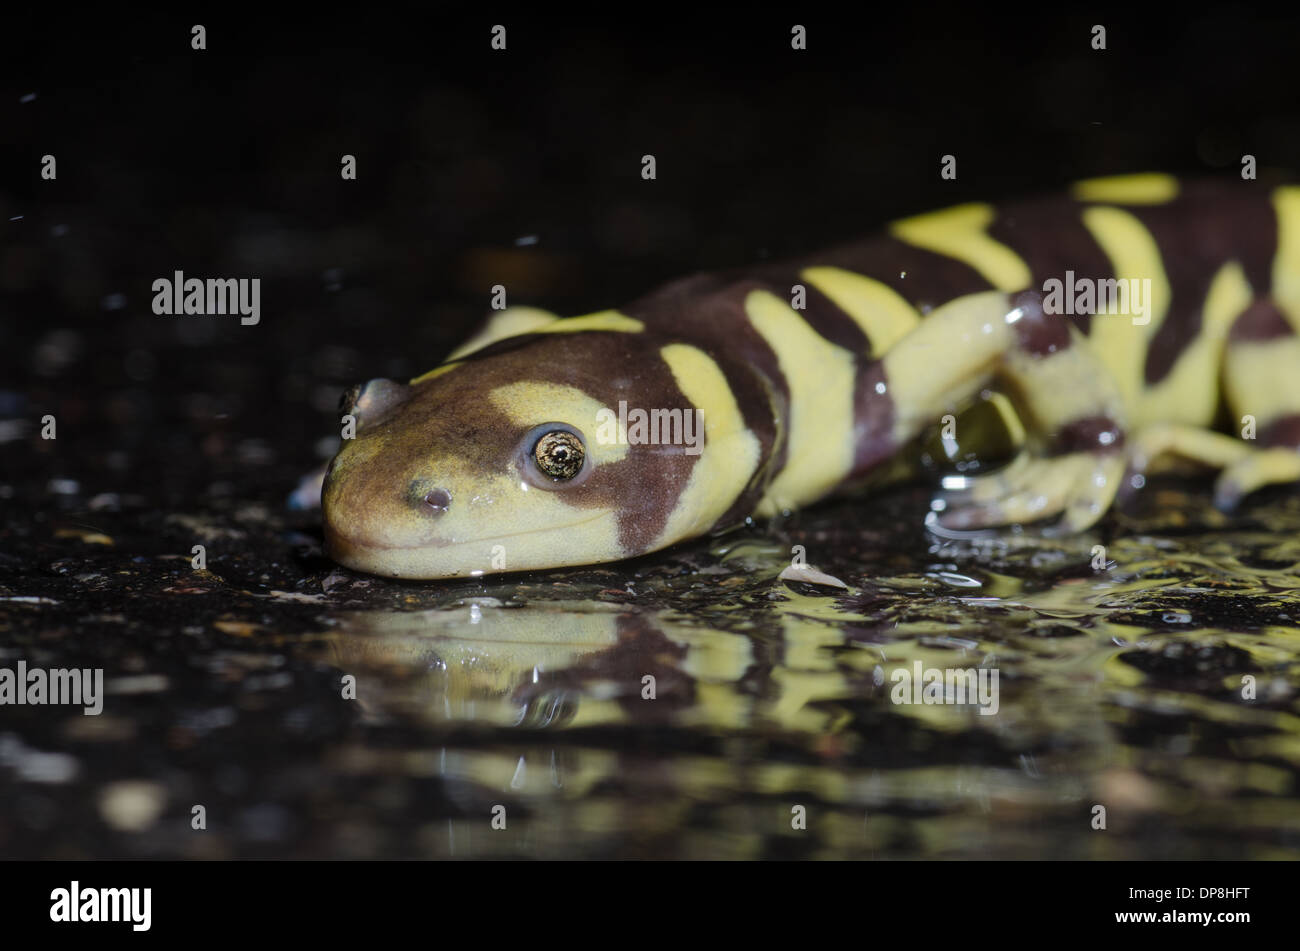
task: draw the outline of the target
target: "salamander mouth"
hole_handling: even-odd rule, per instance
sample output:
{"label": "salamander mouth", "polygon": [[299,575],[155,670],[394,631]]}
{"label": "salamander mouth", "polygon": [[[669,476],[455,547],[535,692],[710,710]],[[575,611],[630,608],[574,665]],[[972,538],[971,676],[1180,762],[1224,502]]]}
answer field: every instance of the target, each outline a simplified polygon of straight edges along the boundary
{"label": "salamander mouth", "polygon": [[464,543],[457,543],[442,539],[432,538],[426,541],[408,545],[389,544],[381,541],[375,541],[368,537],[350,534],[334,528],[327,520],[324,525],[324,531],[327,549],[332,553],[346,551],[363,551],[377,553],[420,550],[442,548]]}
{"label": "salamander mouth", "polygon": [[[542,528],[504,533],[461,541],[434,538],[424,542],[406,545],[390,544],[342,532],[326,521],[324,526],[325,546],[330,557],[349,568],[360,571],[394,577],[454,577],[493,572],[485,564],[481,570],[469,566],[484,562],[484,546],[508,542],[513,539],[547,533],[564,533],[605,517],[610,513],[599,511],[591,516],[574,522]],[[439,551],[449,555],[458,550],[473,551],[473,558],[460,562],[461,567],[448,570],[438,575],[411,575],[391,569],[388,556],[429,551]],[[581,559],[574,561],[557,560],[556,565],[585,563]],[[519,570],[526,570],[526,566],[521,566]],[[455,560],[448,558],[449,565]]]}
{"label": "salamander mouth", "polygon": [[489,543],[548,532],[561,532],[574,529],[606,516],[608,512],[600,511],[590,517],[569,523],[542,528],[510,532],[489,536],[476,537],[469,540],[457,541],[435,538],[425,542],[407,545],[400,545],[364,540],[340,531],[326,522],[324,526],[327,546],[339,541],[348,547],[378,552],[448,548]]}

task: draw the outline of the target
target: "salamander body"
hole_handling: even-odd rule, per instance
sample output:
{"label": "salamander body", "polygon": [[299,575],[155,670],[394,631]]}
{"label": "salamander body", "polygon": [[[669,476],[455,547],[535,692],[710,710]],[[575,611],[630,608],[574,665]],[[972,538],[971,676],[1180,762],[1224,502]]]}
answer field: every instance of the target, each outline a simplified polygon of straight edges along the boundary
{"label": "salamander body", "polygon": [[406,384],[377,379],[350,391],[343,408],[357,426],[329,467],[321,498],[330,555],[348,567],[398,578],[439,578],[620,560],[802,506],[870,478],[940,420],[953,421],[983,393],[1004,393],[1023,436],[1014,462],[991,473],[949,480],[934,501],[929,530],[951,534],[1043,521],[1062,533],[1085,530],[1107,511],[1119,490],[1176,461],[1218,469],[1215,500],[1225,507],[1262,485],[1300,480],[1300,188],[1248,182],[1183,182],[1161,174],[1081,182],[1068,195],[1004,206],[969,204],[896,222],[873,238],[801,260],[679,280],[618,309],[568,319],[530,308],[505,309],[437,368]]}

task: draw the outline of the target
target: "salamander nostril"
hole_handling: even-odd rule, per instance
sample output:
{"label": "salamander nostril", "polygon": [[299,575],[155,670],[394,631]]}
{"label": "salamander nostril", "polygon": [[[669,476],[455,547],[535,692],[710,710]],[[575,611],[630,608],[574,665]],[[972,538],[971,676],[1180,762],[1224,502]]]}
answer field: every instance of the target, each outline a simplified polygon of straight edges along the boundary
{"label": "salamander nostril", "polygon": [[434,514],[442,514],[449,508],[451,500],[450,494],[445,490],[440,488],[431,490],[424,496],[424,502]]}

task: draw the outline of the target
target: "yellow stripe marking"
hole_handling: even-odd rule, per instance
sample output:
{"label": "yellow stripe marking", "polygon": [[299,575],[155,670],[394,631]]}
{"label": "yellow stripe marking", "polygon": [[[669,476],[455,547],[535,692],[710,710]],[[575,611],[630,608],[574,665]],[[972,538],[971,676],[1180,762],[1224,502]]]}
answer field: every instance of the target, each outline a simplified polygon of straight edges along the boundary
{"label": "yellow stripe marking", "polygon": [[1031,284],[1032,277],[1029,267],[1014,251],[989,236],[985,231],[996,217],[992,205],[972,203],[895,222],[890,227],[890,233],[902,241],[964,262],[980,273],[997,289],[1010,292],[1025,289]]}
{"label": "yellow stripe marking", "polygon": [[611,310],[576,317],[562,318],[552,312],[530,307],[510,307],[491,317],[482,330],[447,356],[448,361],[458,360],[497,341],[528,333],[567,333],[587,331],[605,331],[635,333],[645,329],[642,322]]}
{"label": "yellow stripe marking", "polygon": [[644,324],[640,321],[626,316],[614,310],[608,310],[587,315],[560,319],[551,323],[536,328],[535,332],[556,333],[591,331],[604,331],[634,333],[644,331]]}
{"label": "yellow stripe marking", "polygon": [[908,301],[887,285],[875,279],[835,267],[812,267],[801,271],[800,276],[848,314],[867,336],[871,344],[871,357],[876,358],[883,356],[892,346],[920,323],[921,315]]}
{"label": "yellow stripe marking", "polygon": [[685,344],[671,344],[660,349],[660,355],[671,370],[678,387],[693,407],[701,411],[705,438],[703,449],[660,535],[652,547],[657,548],[704,533],[731,507],[747,486],[758,465],[760,457],[760,441],[745,424],[743,415],[725,376],[714,360],[698,348]]}
{"label": "yellow stripe marking", "polygon": [[476,334],[450,354],[447,358],[447,362],[458,360],[497,341],[521,334],[531,332],[560,318],[554,313],[536,308],[520,306],[507,308],[490,316],[482,328]]}
{"label": "yellow stripe marking", "polygon": [[1159,173],[1144,173],[1096,178],[1076,183],[1071,189],[1072,196],[1078,201],[1134,205],[1150,205],[1167,203],[1177,197],[1181,188],[1175,176]]}
{"label": "yellow stripe marking", "polygon": [[550,422],[562,422],[574,427],[583,435],[587,454],[596,465],[622,460],[630,449],[625,439],[603,443],[597,437],[597,430],[604,418],[600,411],[608,410],[616,415],[616,410],[606,406],[580,389],[566,385],[534,381],[523,381],[495,387],[487,394],[495,406],[516,425],[524,429]]}
{"label": "yellow stripe marking", "polygon": [[760,515],[769,515],[804,504],[827,494],[851,471],[854,451],[854,397],[855,369],[854,354],[823,339],[784,301],[769,292],[756,290],[747,295],[744,308],[751,323],[775,353],[790,394],[790,417],[785,467],[771,483],[757,510]]}
{"label": "yellow stripe marking", "polygon": [[1107,256],[1117,280],[1149,280],[1150,320],[1144,324],[1135,324],[1132,316],[1113,314],[1093,314],[1089,340],[1100,359],[1110,370],[1131,413],[1136,411],[1145,385],[1145,365],[1149,342],[1164,320],[1168,309],[1171,292],[1158,247],[1149,230],[1131,213],[1114,207],[1094,206],[1082,211],[1083,223]]}
{"label": "yellow stripe marking", "polygon": [[1288,318],[1296,332],[1300,335],[1300,186],[1287,186],[1275,189],[1272,199],[1278,223],[1278,245],[1273,264],[1272,279],[1272,293],[1280,308]]}
{"label": "yellow stripe marking", "polygon": [[1214,422],[1219,400],[1218,388],[1213,385],[1219,374],[1228,333],[1233,322],[1249,305],[1254,296],[1240,263],[1228,262],[1221,267],[1212,281],[1203,306],[1200,332],[1181,354],[1166,378],[1142,394],[1139,406],[1134,407],[1134,419],[1140,425],[1151,422],[1183,423],[1194,426],[1209,426]]}

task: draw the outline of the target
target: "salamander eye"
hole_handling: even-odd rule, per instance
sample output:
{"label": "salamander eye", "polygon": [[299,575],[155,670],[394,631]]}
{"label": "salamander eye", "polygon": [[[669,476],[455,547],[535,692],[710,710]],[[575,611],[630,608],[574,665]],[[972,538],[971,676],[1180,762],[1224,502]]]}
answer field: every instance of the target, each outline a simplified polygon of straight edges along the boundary
{"label": "salamander eye", "polygon": [[542,435],[533,448],[533,457],[538,469],[547,476],[558,481],[567,481],[575,477],[582,469],[585,457],[585,448],[580,437],[574,433],[563,430],[553,430]]}
{"label": "salamander eye", "polygon": [[588,453],[585,438],[582,432],[567,422],[553,421],[540,424],[527,431],[520,440],[517,450],[520,470],[525,490],[528,486],[546,491],[566,491],[582,486],[594,471],[595,459]]}

